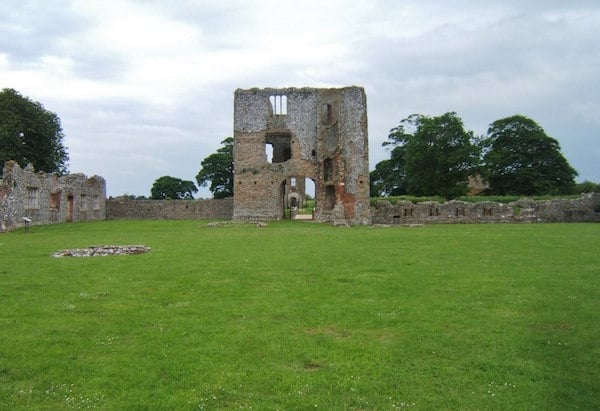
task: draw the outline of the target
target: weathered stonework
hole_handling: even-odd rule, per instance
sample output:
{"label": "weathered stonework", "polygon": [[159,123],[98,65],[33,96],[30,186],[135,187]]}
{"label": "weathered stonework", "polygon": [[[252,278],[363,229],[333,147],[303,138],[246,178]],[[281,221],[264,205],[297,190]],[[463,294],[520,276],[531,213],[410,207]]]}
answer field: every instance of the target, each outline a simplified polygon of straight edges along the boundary
{"label": "weathered stonework", "polygon": [[[306,177],[312,179],[315,185],[315,201],[314,220],[325,222],[346,222],[352,224],[370,224],[369,197],[368,142],[366,94],[360,86],[333,89],[297,88],[236,90],[234,101],[234,201],[233,218],[237,220],[275,220],[284,218],[286,208],[292,201],[303,202],[304,186],[291,190],[290,179],[304,182]],[[267,146],[272,147],[272,162],[267,157]]]}
{"label": "weathered stonework", "polygon": [[104,178],[97,176],[87,177],[82,174],[71,174],[60,176],[50,173],[36,172],[30,164],[23,169],[15,161],[8,161],[4,166],[2,178],[0,182],[0,231],[10,230],[24,225],[27,218],[27,224],[36,225],[75,221],[104,220],[106,216],[106,184]]}
{"label": "weathered stonework", "polygon": [[556,222],[600,222],[600,194],[591,193],[583,195],[576,199],[557,199],[538,201],[523,199],[511,203],[485,202],[472,203],[459,201],[450,201],[443,203],[431,202],[413,203],[409,201],[400,201],[394,205],[385,200],[379,200],[372,210],[372,224],[395,225],[444,223],[533,223]]}
{"label": "weathered stonework", "polygon": [[233,198],[217,199],[185,200],[134,200],[118,198],[110,198],[107,200],[106,213],[107,219],[134,219],[171,220],[217,219],[231,219],[233,214]]}
{"label": "weathered stonework", "polygon": [[58,251],[52,254],[51,257],[57,258],[68,257],[82,257],[105,256],[118,256],[142,254],[150,251],[150,247],[142,245],[129,245],[125,246],[113,245],[103,245],[101,246],[93,246],[86,248],[69,249]]}

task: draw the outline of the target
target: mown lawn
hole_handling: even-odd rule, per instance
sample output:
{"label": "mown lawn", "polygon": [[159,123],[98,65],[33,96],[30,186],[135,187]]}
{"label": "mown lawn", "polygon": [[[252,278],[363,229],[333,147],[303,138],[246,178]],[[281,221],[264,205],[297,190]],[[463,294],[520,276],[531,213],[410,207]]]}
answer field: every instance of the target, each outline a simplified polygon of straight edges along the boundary
{"label": "mown lawn", "polygon": [[[0,235],[0,409],[9,409],[290,409],[360,410],[377,409],[499,409],[600,409],[600,224],[449,225],[383,228],[365,227],[341,228],[307,222],[276,222],[264,227],[240,224],[209,227],[198,221],[110,221],[39,227]],[[51,259],[53,251],[104,244],[143,244],[153,248],[147,255]]]}

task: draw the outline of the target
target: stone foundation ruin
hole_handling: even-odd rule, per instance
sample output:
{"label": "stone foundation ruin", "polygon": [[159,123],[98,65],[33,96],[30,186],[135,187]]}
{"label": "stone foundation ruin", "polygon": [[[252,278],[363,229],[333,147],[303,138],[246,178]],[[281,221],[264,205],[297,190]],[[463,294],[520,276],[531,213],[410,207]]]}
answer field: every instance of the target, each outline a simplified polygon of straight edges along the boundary
{"label": "stone foundation ruin", "polygon": [[150,247],[142,245],[128,245],[124,246],[112,245],[103,245],[101,246],[92,246],[85,248],[70,249],[58,251],[52,254],[51,257],[57,258],[68,257],[83,257],[106,256],[119,256],[143,254],[150,251]]}
{"label": "stone foundation ruin", "polygon": [[104,178],[97,176],[87,177],[82,174],[69,174],[61,176],[52,173],[36,172],[30,164],[23,169],[15,161],[7,161],[4,166],[2,177],[0,181],[0,231],[8,231],[22,226],[47,224],[76,221],[101,220],[106,219],[106,184]]}
{"label": "stone foundation ruin", "polygon": [[523,199],[510,203],[488,202],[479,202],[473,203],[461,201],[450,201],[442,203],[434,202],[413,203],[409,201],[399,201],[393,205],[387,200],[378,200],[372,211],[372,224],[377,225],[400,225],[446,223],[539,223],[562,222],[600,222],[600,194],[588,193],[574,199],[565,199],[537,200]]}
{"label": "stone foundation ruin", "polygon": [[343,222],[351,224],[370,224],[369,197],[368,142],[366,96],[364,90],[358,87],[323,89],[310,88],[254,89],[236,90],[234,100],[234,195],[233,216],[234,220],[278,220],[284,218],[286,207],[302,204],[305,197],[305,182],[308,178],[314,182],[315,196],[314,220],[324,222]]}

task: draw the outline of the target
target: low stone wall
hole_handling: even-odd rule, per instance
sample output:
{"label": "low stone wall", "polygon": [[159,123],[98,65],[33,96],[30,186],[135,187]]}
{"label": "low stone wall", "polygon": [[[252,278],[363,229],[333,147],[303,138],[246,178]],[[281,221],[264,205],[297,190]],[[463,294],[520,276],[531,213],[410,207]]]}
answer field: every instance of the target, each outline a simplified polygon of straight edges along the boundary
{"label": "low stone wall", "polygon": [[484,202],[472,203],[460,201],[449,201],[444,203],[430,202],[414,203],[407,201],[399,201],[394,205],[387,201],[383,200],[378,201],[375,207],[371,209],[372,224],[398,225],[407,224],[452,223],[500,223],[507,222],[522,223],[545,222],[600,222],[600,194],[592,193],[583,195],[576,199],[558,199],[539,201],[524,199],[507,204],[495,202]]}
{"label": "low stone wall", "polygon": [[164,220],[168,219],[177,220],[204,219],[231,219],[233,215],[233,198],[219,199],[185,200],[137,200],[108,198],[106,205],[106,213],[107,219],[141,219]]}

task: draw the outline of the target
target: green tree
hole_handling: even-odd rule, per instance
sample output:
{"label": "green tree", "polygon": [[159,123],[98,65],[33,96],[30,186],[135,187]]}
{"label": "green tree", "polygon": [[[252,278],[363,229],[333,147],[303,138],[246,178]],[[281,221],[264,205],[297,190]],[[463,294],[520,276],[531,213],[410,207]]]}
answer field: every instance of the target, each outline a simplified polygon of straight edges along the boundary
{"label": "green tree", "polygon": [[489,127],[487,137],[483,142],[484,152],[484,164],[492,193],[500,195],[532,195],[565,194],[570,193],[574,187],[574,179],[577,173],[569,164],[560,151],[560,146],[557,140],[548,136],[542,128],[533,120],[521,115],[516,115],[495,121]]}
{"label": "green tree", "polygon": [[433,196],[437,195],[452,198],[467,194],[467,177],[476,172],[479,164],[479,147],[476,140],[471,131],[465,131],[462,120],[453,111],[440,116],[432,117],[416,114],[402,120],[400,125],[390,131],[389,139],[383,144],[395,146],[394,150],[401,150],[395,154],[397,168],[405,170],[395,172],[397,176],[403,176],[403,182],[398,183],[399,187],[403,185],[407,193],[420,196]]}
{"label": "green tree", "polygon": [[23,167],[31,162],[37,171],[52,172],[63,174],[67,172],[68,155],[63,143],[64,136],[59,116],[45,109],[40,103],[23,96],[13,89],[5,88],[0,93],[0,172],[4,163],[9,160],[13,160]]}
{"label": "green tree", "polygon": [[600,184],[586,180],[581,183],[579,183],[575,184],[574,191],[573,189],[574,194],[590,193],[594,192],[596,193],[600,193]]}
{"label": "green tree", "polygon": [[169,176],[162,176],[155,181],[151,189],[151,199],[193,199],[193,193],[196,193],[198,190],[192,181],[181,180],[181,179]]}
{"label": "green tree", "polygon": [[404,151],[402,146],[396,146],[391,151],[391,158],[382,161],[376,164],[375,169],[370,174],[370,196],[375,197],[396,196],[406,194],[405,183]]}
{"label": "green tree", "polygon": [[201,169],[196,177],[198,184],[203,187],[208,186],[210,181],[209,189],[213,194],[214,198],[224,198],[233,196],[233,137],[228,137],[221,142],[222,146],[214,153],[205,158],[201,163]]}

